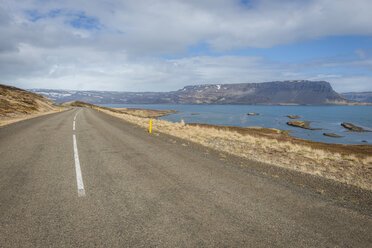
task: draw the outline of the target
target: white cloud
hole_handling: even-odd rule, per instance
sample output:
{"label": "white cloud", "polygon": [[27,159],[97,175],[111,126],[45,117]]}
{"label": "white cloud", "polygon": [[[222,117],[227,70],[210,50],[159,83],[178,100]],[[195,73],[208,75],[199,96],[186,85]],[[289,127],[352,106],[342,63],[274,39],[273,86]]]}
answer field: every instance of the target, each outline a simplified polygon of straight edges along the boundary
{"label": "white cloud", "polygon": [[372,87],[372,77],[364,76],[346,76],[338,77],[340,76],[332,78],[328,78],[328,81],[334,81],[333,87],[336,91],[341,93],[350,92],[356,92],[371,91]]}
{"label": "white cloud", "polygon": [[[334,77],[334,73],[324,74],[303,72],[309,68],[330,68],[341,65],[338,61],[322,62],[307,61],[299,64],[274,64],[266,62],[263,57],[233,56],[207,56],[183,57],[190,46],[200,43],[207,44],[214,51],[220,52],[253,47],[268,47],[308,40],[331,35],[372,35],[372,17],[370,13],[372,1],[366,0],[347,1],[337,0],[279,1],[275,0],[253,1],[246,7],[238,0],[207,0],[203,1],[191,0],[170,0],[154,1],[128,0],[96,1],[69,0],[59,1],[23,0],[18,1],[2,1],[0,5],[0,35],[7,38],[0,39],[0,79],[2,83],[11,83],[26,88],[38,87],[55,88],[121,90],[175,90],[187,84],[207,82],[223,82],[227,83],[318,78],[326,78],[334,80],[343,90],[355,86],[346,84],[356,76],[349,76],[350,80]],[[359,56],[359,60],[354,60],[344,66],[366,68],[372,64],[361,50],[356,52]],[[366,75],[359,82],[360,88],[372,88]],[[179,59],[164,59],[158,54],[177,55]],[[81,21],[82,26],[73,25]]]}

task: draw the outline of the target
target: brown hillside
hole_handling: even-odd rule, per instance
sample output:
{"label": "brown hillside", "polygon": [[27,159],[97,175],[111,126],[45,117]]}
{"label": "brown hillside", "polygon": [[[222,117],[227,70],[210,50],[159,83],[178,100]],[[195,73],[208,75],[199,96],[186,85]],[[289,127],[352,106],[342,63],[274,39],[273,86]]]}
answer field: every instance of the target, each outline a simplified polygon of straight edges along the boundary
{"label": "brown hillside", "polygon": [[30,115],[34,114],[43,113],[49,112],[58,110],[52,101],[48,99],[43,96],[24,90],[14,87],[0,84],[0,119],[6,119]]}

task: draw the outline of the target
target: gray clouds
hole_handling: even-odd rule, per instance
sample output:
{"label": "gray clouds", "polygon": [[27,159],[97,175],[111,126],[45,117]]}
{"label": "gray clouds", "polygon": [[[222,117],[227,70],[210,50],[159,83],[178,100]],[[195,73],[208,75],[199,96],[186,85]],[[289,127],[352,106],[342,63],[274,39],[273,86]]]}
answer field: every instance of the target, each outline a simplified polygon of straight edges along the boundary
{"label": "gray clouds", "polygon": [[[250,1],[246,4],[237,0],[227,0],[183,1],[179,0],[147,1],[82,1],[78,0],[52,1],[41,1],[21,0],[19,1],[1,1],[0,7],[0,79],[2,83],[14,84],[21,87],[121,90],[175,90],[187,84],[210,82],[234,83],[324,77],[336,82],[335,88],[341,91],[349,90],[347,82],[355,79],[355,75],[340,77],[333,74],[325,75],[314,73],[306,73],[303,68],[324,68],[331,65],[322,62],[315,65],[305,61],[301,65],[269,62],[260,56],[228,56],[223,53],[241,49],[273,47],[282,44],[287,44],[334,35],[372,35],[372,19],[370,13],[372,2],[368,0],[350,1],[339,0],[279,1]],[[190,57],[188,53],[190,46],[203,44],[214,53],[220,53],[220,56],[196,55]],[[360,89],[371,89],[368,83],[369,77],[361,75]],[[353,62],[355,67],[359,63],[366,64],[369,57],[361,57]]]}

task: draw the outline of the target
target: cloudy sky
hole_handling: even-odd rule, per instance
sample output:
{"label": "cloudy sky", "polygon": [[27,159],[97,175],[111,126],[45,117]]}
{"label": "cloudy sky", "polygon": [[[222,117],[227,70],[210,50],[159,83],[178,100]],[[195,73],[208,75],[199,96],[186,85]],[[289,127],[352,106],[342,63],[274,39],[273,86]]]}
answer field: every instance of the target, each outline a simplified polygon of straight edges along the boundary
{"label": "cloudy sky", "polygon": [[53,0],[0,0],[0,83],[26,88],[138,91],[161,91],[176,90],[186,85],[212,83],[237,83],[303,79],[310,80],[327,80],[337,92],[372,91],[372,0],[156,0]]}

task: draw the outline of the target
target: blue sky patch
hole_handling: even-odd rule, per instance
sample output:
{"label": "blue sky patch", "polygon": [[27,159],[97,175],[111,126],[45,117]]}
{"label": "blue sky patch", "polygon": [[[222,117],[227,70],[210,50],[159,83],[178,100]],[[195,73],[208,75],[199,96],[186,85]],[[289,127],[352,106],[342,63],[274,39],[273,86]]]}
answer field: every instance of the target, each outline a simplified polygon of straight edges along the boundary
{"label": "blue sky patch", "polygon": [[85,15],[82,13],[79,14],[74,16],[72,20],[70,22],[69,20],[69,24],[75,28],[79,29],[96,30],[100,30],[102,25],[100,23],[98,19],[93,17],[89,17]]}
{"label": "blue sky patch", "polygon": [[54,9],[46,13],[42,13],[37,10],[28,10],[25,12],[28,20],[32,22],[36,22],[42,19],[51,19],[59,17],[63,17],[66,19],[65,23],[75,28],[80,29],[95,30],[99,30],[104,26],[100,22],[98,18],[88,16],[83,12],[70,11],[65,9]]}
{"label": "blue sky patch", "polygon": [[303,42],[299,42],[286,45],[280,45],[269,48],[251,48],[239,50],[235,50],[230,52],[224,53],[225,55],[244,56],[262,56],[271,61],[288,62],[296,62],[318,58],[337,57],[346,59],[350,59],[350,56],[356,59],[358,55],[356,51],[365,51],[372,50],[372,36],[329,36],[324,38],[320,39]]}

